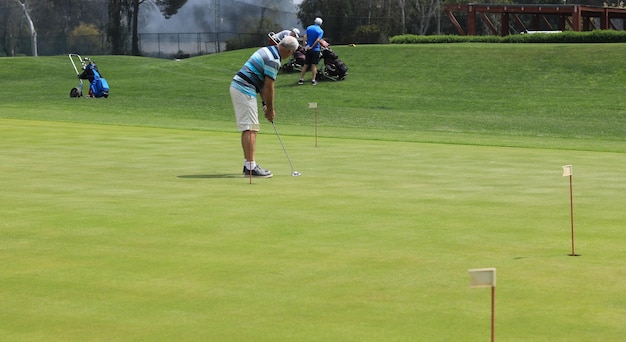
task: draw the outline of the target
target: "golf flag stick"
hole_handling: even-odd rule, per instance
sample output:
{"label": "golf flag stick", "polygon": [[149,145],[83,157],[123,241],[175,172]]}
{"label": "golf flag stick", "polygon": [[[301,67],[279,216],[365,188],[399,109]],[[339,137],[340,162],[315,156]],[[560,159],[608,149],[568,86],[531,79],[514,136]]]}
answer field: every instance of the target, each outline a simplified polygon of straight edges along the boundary
{"label": "golf flag stick", "polygon": [[315,147],[318,147],[318,107],[316,102],[310,102],[309,104],[309,108],[311,109],[315,109],[314,116],[314,121],[315,139]]}
{"label": "golf flag stick", "polygon": [[573,199],[573,176],[572,165],[566,165],[562,167],[563,171],[563,177],[569,177],[570,191],[570,210],[571,232],[571,252],[570,256],[578,256],[575,252],[575,243],[574,222]]}
{"label": "golf flag stick", "polygon": [[494,342],[495,340],[495,286],[491,286],[491,313],[492,311],[491,318],[491,341]]}
{"label": "golf flag stick", "polygon": [[491,287],[491,341],[494,342],[495,340],[495,297],[496,275],[496,268],[482,268],[480,269],[468,269],[471,278],[470,283],[471,288],[487,287]]}
{"label": "golf flag stick", "polygon": [[315,111],[315,147],[318,147],[318,110],[316,106]]}

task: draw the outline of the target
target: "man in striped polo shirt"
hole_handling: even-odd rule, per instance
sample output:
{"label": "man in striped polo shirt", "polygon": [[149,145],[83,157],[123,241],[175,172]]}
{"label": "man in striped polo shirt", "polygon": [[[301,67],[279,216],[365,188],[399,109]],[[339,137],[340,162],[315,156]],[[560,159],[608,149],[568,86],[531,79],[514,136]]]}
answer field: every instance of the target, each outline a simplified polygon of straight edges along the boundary
{"label": "man in striped polo shirt", "polygon": [[292,35],[282,39],[278,45],[265,47],[258,50],[253,54],[234,77],[230,87],[230,94],[234,109],[238,129],[241,133],[241,140],[244,156],[244,163],[243,174],[267,178],[272,177],[271,171],[261,168],[256,162],[254,158],[256,139],[259,129],[257,94],[260,94],[263,105],[264,115],[268,121],[273,122],[275,117],[274,96],[274,84],[281,65],[281,59],[287,59],[298,47],[298,41]]}

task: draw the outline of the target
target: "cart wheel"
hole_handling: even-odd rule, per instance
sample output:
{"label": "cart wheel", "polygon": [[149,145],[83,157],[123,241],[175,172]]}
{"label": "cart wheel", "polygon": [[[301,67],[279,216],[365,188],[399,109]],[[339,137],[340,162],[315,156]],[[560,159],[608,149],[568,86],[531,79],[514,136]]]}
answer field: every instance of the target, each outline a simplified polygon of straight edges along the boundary
{"label": "cart wheel", "polygon": [[81,96],[80,91],[76,88],[72,88],[70,92],[70,96],[71,98],[75,97],[79,97]]}

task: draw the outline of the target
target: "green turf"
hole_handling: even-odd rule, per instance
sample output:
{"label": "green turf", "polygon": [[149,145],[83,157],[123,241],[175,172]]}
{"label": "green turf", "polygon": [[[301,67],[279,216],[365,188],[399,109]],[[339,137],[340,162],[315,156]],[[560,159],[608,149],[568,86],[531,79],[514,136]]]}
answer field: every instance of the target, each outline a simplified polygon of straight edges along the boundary
{"label": "green turf", "polygon": [[[0,59],[0,189],[0,340],[69,341],[101,340],[290,341],[475,341],[489,339],[490,290],[469,288],[468,268],[497,267],[496,339],[508,341],[621,341],[626,333],[624,204],[626,200],[624,114],[617,98],[620,71],[599,68],[597,88],[568,84],[573,96],[553,98],[557,85],[544,95],[514,81],[526,73],[498,68],[496,61],[556,74],[572,61],[555,58],[558,50],[584,57],[590,46],[531,46],[527,51],[517,45],[508,46],[517,53],[546,56],[544,65],[502,57],[512,53],[498,45],[338,47],[351,69],[345,82],[294,87],[295,74],[279,78],[279,131],[300,177],[291,177],[289,165],[271,127],[263,125],[259,141],[258,161],[275,172],[274,178],[249,180],[239,175],[242,157],[227,94],[227,81],[249,51],[196,58],[179,62],[128,57],[93,57],[115,90],[109,100],[68,99],[72,70],[67,57]],[[564,164],[573,164],[577,257],[571,257],[569,179],[560,175]],[[534,94],[525,102],[496,95],[506,90],[488,84],[501,78],[525,94]],[[320,139],[316,148],[309,101],[320,102]],[[579,134],[551,125],[572,110],[572,118],[582,116],[587,108],[589,120],[576,120],[568,126]],[[623,52],[623,45],[600,45],[606,59]],[[422,70],[414,85],[402,81],[402,72],[418,74]],[[591,79],[590,71],[575,70],[578,78]],[[461,66],[482,65],[464,76]],[[536,113],[544,102],[556,110]],[[585,56],[585,66],[604,64]],[[397,65],[411,55],[417,62]],[[456,63],[458,79],[447,70]],[[441,69],[435,56],[446,56]],[[432,81],[436,74],[447,82]],[[537,75],[520,80],[530,83]],[[159,91],[149,91],[153,81]]]}
{"label": "green turf", "polygon": [[[324,87],[296,86],[298,74],[281,74],[277,84],[277,123],[287,127],[285,134],[312,135],[313,112],[308,107],[309,101],[319,104],[319,125],[326,127],[319,133],[327,136],[425,142],[565,148],[624,152],[624,133],[626,125],[626,113],[621,100],[626,89],[623,80],[626,75],[625,44],[441,44],[437,45],[368,45],[352,47],[339,46],[334,49],[350,68],[346,82],[323,82]],[[105,101],[69,101],[69,90],[77,84],[68,56],[31,58],[6,58],[0,60],[0,80],[2,87],[0,117],[23,118],[162,127],[176,127],[208,130],[231,131],[233,125],[228,90],[229,80],[253,50],[242,50],[176,61],[122,56],[92,56],[111,85],[111,97]]]}

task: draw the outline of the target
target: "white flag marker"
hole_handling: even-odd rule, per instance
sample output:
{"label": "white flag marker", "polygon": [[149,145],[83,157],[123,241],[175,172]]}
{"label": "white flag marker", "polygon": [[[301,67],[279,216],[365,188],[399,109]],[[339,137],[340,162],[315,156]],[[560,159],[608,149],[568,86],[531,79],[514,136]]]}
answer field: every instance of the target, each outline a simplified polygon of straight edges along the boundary
{"label": "white flag marker", "polygon": [[494,342],[495,340],[495,297],[496,275],[496,268],[480,268],[478,269],[468,269],[471,278],[470,283],[470,288],[491,287],[491,341]]}
{"label": "white flag marker", "polygon": [[563,171],[562,176],[569,177],[570,189],[570,207],[571,229],[571,252],[570,256],[578,256],[580,255],[575,253],[575,246],[574,223],[573,199],[573,177],[572,164],[568,165],[562,166]]}
{"label": "white flag marker", "polygon": [[481,268],[479,269],[472,269],[468,270],[471,278],[470,283],[470,288],[487,287],[496,287],[496,268]]}
{"label": "white flag marker", "polygon": [[563,171],[562,175],[563,177],[572,176],[572,165],[564,165],[566,166],[562,166]]}

